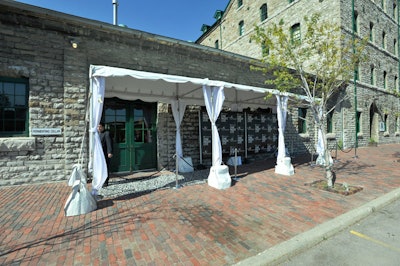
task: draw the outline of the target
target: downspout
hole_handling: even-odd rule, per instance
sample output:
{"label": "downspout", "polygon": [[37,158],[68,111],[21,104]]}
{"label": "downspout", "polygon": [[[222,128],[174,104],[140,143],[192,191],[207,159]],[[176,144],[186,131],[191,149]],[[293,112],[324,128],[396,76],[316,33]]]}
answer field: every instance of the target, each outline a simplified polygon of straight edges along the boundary
{"label": "downspout", "polygon": [[219,25],[220,24],[219,26],[220,30],[220,45],[221,47],[220,48],[222,51],[223,47],[222,32],[222,16],[220,19]]}
{"label": "downspout", "polygon": [[[357,108],[357,76],[356,78],[357,73],[356,72],[357,65],[355,65],[354,68],[353,78],[354,86],[354,98],[355,126],[355,149],[354,147],[355,153],[354,158],[357,158],[358,136],[357,127],[358,123]],[[354,0],[352,0],[352,36],[353,44],[352,42],[353,48],[353,56],[355,53],[355,26],[356,28],[355,21],[355,5]]]}

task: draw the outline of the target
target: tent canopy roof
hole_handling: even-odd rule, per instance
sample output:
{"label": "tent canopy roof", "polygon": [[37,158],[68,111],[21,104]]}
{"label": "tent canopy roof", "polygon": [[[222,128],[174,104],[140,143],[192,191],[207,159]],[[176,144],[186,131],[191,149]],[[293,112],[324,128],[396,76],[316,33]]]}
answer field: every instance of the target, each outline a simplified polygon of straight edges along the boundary
{"label": "tent canopy roof", "polygon": [[238,106],[242,108],[263,108],[277,104],[274,96],[267,102],[264,97],[267,93],[274,94],[281,94],[278,90],[256,87],[213,80],[172,75],[148,72],[120,68],[105,66],[96,66],[92,65],[90,68],[90,78],[97,77],[105,77],[105,97],[117,97],[121,99],[130,100],[156,101],[168,103],[175,99],[180,99],[189,104],[204,105],[204,100],[202,88],[203,85],[212,86],[223,86],[225,95],[224,107]]}

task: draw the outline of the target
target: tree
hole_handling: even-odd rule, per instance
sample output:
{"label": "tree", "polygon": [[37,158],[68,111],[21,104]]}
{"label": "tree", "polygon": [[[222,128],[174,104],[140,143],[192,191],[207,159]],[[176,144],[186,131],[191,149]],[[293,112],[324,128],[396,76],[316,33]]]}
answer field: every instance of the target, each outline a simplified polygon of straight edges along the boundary
{"label": "tree", "polygon": [[[322,152],[324,160],[325,174],[329,187],[333,186],[332,160],[327,146],[326,129],[327,115],[334,110],[336,105],[343,101],[345,97],[337,97],[342,92],[345,85],[349,83],[357,74],[358,65],[366,59],[363,52],[367,41],[343,33],[339,25],[321,20],[321,15],[317,13],[309,17],[304,17],[305,27],[300,32],[300,24],[296,24],[289,30],[282,19],[278,24],[273,24],[267,28],[255,27],[255,33],[252,37],[263,49],[262,65],[252,66],[252,69],[272,74],[274,78],[264,81],[268,84],[283,92],[299,92],[305,96],[305,106],[311,110],[314,123],[322,140]],[[336,102],[332,104],[334,98]]]}

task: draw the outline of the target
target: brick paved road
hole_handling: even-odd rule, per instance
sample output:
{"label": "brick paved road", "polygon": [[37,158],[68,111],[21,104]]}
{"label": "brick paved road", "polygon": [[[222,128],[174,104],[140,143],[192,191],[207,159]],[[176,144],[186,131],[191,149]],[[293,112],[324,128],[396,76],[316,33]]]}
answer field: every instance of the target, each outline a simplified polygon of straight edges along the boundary
{"label": "brick paved road", "polygon": [[98,210],[86,215],[65,217],[62,209],[71,190],[66,183],[60,183],[7,187],[0,187],[0,265],[230,265],[258,253],[328,220],[364,204],[400,186],[400,144],[358,149],[358,159],[353,158],[354,152],[347,153],[339,152],[336,165],[337,181],[364,187],[362,191],[350,196],[345,196],[316,189],[303,185],[322,178],[322,170],[305,162],[309,156],[293,158],[295,176],[282,176],[274,174],[273,161],[268,160],[240,166],[237,172],[243,177],[228,190],[217,190],[205,184],[189,186],[178,189],[169,189],[139,194],[134,193],[118,198],[105,198],[98,203]]}

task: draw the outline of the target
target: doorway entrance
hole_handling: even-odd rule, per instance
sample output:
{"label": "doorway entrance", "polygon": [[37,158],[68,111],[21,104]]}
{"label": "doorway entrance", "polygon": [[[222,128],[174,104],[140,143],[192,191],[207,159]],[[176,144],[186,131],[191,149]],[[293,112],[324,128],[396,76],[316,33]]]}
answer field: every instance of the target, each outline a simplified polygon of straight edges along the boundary
{"label": "doorway entrance", "polygon": [[109,130],[113,140],[113,157],[111,160],[111,172],[130,172],[142,170],[153,169],[157,168],[157,158],[156,125],[157,103],[149,103],[141,101],[127,101],[116,98],[105,98],[102,119],[105,124],[106,130]]}
{"label": "doorway entrance", "polygon": [[375,103],[372,103],[369,110],[370,114],[370,139],[376,141],[374,142],[379,142],[379,112],[377,107]]}

